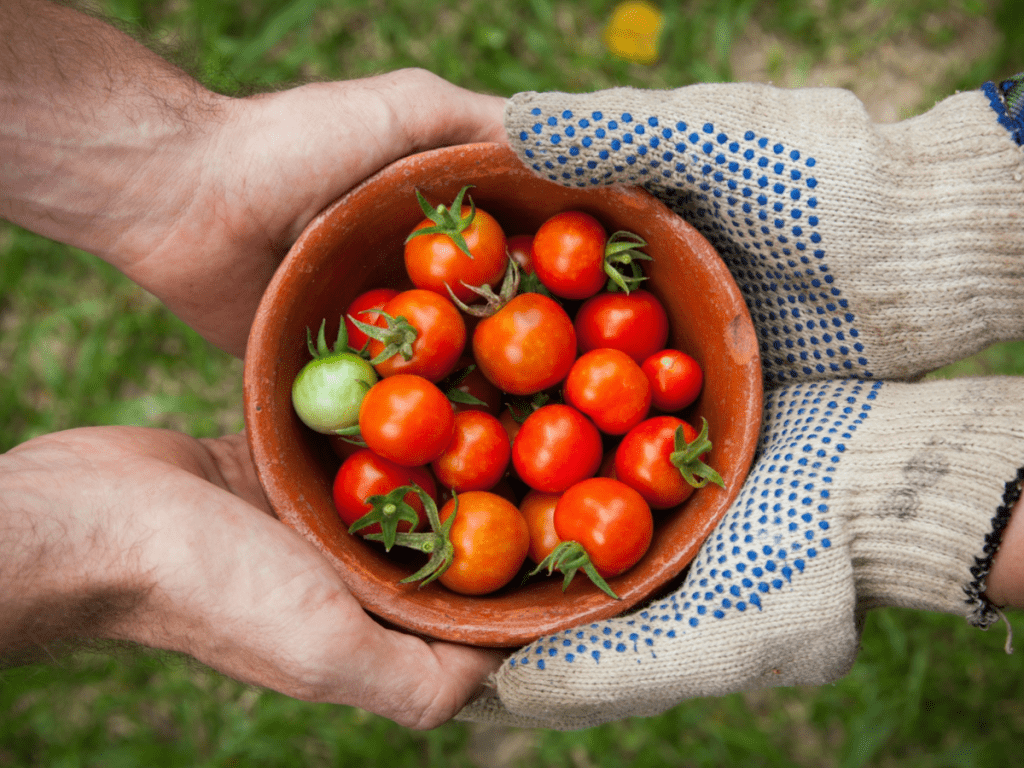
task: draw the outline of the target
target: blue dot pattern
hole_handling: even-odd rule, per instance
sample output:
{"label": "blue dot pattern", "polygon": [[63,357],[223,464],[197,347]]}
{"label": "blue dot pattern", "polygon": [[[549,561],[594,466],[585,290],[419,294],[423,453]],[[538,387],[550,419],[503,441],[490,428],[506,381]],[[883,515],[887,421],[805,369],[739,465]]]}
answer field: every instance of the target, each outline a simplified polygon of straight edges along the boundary
{"label": "blue dot pattern", "polygon": [[707,622],[719,621],[730,615],[759,612],[770,608],[771,594],[794,586],[831,548],[835,516],[829,505],[833,477],[854,434],[871,413],[872,405],[885,382],[855,380],[823,383],[807,383],[769,393],[766,412],[770,416],[760,448],[761,456],[737,499],[691,565],[683,587],[668,598],[633,615],[592,624],[541,638],[509,659],[510,666],[543,669],[555,660],[571,664],[600,662],[608,655],[629,655],[639,664],[657,657],[660,648]]}
{"label": "blue dot pattern", "polygon": [[721,255],[739,284],[758,329],[766,384],[781,384],[809,378],[872,378],[871,368],[852,310],[830,271],[819,212],[819,168],[816,158],[799,148],[749,130],[732,135],[710,122],[695,125],[654,115],[592,111],[581,115],[568,110],[546,115],[539,106],[530,110],[530,128],[518,134],[526,161],[537,173],[564,185],[583,187],[621,183],[643,186],[701,231]]}

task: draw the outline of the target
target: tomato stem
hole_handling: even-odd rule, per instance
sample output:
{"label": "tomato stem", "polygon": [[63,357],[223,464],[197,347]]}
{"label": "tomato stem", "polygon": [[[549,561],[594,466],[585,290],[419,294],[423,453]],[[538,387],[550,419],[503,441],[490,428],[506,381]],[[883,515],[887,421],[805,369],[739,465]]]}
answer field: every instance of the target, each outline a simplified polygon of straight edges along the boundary
{"label": "tomato stem", "polygon": [[551,401],[551,396],[545,392],[538,392],[531,396],[509,396],[507,404],[509,410],[513,418],[517,423],[522,424],[528,416]]}
{"label": "tomato stem", "polygon": [[326,319],[322,320],[317,337],[316,347],[314,346],[310,328],[307,325],[307,349],[313,359],[318,359],[331,354],[352,351],[348,344],[348,331],[343,317],[340,321],[337,337],[332,348],[327,347],[325,333]]}
{"label": "tomato stem", "polygon": [[[613,291],[620,290],[627,294],[638,287],[646,278],[638,261],[651,261],[652,257],[637,249],[647,246],[647,242],[633,232],[617,231],[610,236],[606,244],[604,270],[609,279],[606,290]],[[623,270],[628,270],[629,274],[624,274]]]}
{"label": "tomato stem", "polygon": [[445,394],[450,402],[460,404],[466,405],[487,406],[488,404],[484,401],[467,392],[463,391],[458,388],[470,373],[478,367],[474,364],[471,364],[450,377],[448,381],[449,386]]}
{"label": "tomato stem", "polygon": [[528,576],[532,576],[546,569],[549,576],[556,570],[564,574],[562,589],[566,590],[578,570],[582,569],[594,584],[613,599],[620,599],[598,572],[585,548],[577,541],[564,541],[559,543],[551,553],[541,561]]}
{"label": "tomato stem", "polygon": [[708,437],[708,425],[706,419],[702,419],[702,428],[700,432],[691,443],[687,443],[683,434],[683,427],[677,427],[674,436],[674,449],[670,456],[670,461],[680,472],[687,483],[696,488],[704,487],[709,481],[724,488],[724,481],[720,474],[701,460],[701,456],[712,449],[712,444]]}
{"label": "tomato stem", "polygon": [[405,501],[405,497],[414,486],[404,486],[385,494],[378,494],[367,497],[365,503],[372,505],[372,509],[349,526],[349,533],[355,533],[376,523],[380,524],[382,534],[372,534],[366,537],[380,536],[386,551],[390,551],[396,542],[398,524],[403,521],[409,523],[409,531],[415,531],[419,523],[419,517],[415,509]]}
{"label": "tomato stem", "polygon": [[442,204],[432,208],[419,190],[415,190],[418,202],[424,214],[434,225],[414,230],[406,239],[406,243],[418,236],[432,234],[446,235],[468,258],[473,259],[473,255],[461,233],[471,224],[475,216],[475,205],[469,196],[470,213],[465,216],[461,214],[463,196],[472,185],[466,185],[458,192],[450,207]]}
{"label": "tomato stem", "polygon": [[358,320],[350,315],[349,319],[368,337],[381,343],[384,347],[380,353],[369,361],[371,365],[375,366],[400,353],[406,361],[410,360],[414,354],[412,346],[418,337],[419,331],[403,316],[393,317],[379,310],[363,310],[373,312],[379,317],[384,318],[387,324],[383,327],[366,323]]}
{"label": "tomato stem", "polygon": [[[419,581],[421,587],[440,577],[449,567],[454,557],[454,547],[451,541],[450,532],[458,510],[458,496],[455,497],[453,513],[441,524],[436,504],[433,499],[417,485],[401,486],[387,496],[397,496],[401,500],[409,492],[416,492],[425,508],[431,531],[424,532],[397,532],[397,520],[393,544],[415,549],[429,555],[427,563],[413,574],[403,579],[399,583],[405,584]],[[390,550],[384,538],[384,527],[382,522],[382,534],[368,534],[365,539],[385,542],[386,549]]]}
{"label": "tomato stem", "polygon": [[468,305],[456,297],[450,286],[445,283],[451,300],[463,311],[475,317],[489,317],[495,314],[518,294],[521,273],[518,264],[510,257],[502,285],[497,295],[489,285],[479,286],[472,286],[464,282],[461,284],[485,300],[483,305]]}

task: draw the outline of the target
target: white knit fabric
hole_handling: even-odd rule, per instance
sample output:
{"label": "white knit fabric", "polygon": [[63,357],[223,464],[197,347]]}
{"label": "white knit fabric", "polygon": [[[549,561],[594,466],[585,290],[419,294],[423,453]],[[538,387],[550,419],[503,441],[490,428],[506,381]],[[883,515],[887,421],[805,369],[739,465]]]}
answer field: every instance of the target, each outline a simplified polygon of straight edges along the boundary
{"label": "white knit fabric", "polygon": [[851,380],[795,384],[769,393],[760,458],[735,502],[694,561],[683,585],[672,595],[631,614],[543,638],[513,654],[496,676],[494,694],[476,701],[461,718],[572,730],[626,717],[657,714],[688,698],[763,687],[834,682],[855,661],[862,610],[882,604],[961,614],[982,625],[989,620],[982,598],[986,544],[1006,490],[1024,464],[1024,378],[1003,377],[908,384]]}
{"label": "white knit fabric", "polygon": [[567,185],[590,186],[621,183],[644,186],[697,227],[719,250],[744,294],[758,329],[767,384],[776,385],[807,378],[860,377],[905,379],[973,353],[998,340],[1020,337],[1024,328],[1021,283],[1024,272],[1024,156],[980,90],[950,97],[922,116],[893,125],[874,125],[859,100],[849,91],[828,88],[787,90],[756,84],[695,85],[669,92],[620,88],[587,95],[525,93],[513,97],[506,110],[506,129],[521,160],[540,174]]}
{"label": "white knit fabric", "polygon": [[979,91],[952,96],[918,118],[891,125],[874,125],[854,95],[838,89],[783,90],[761,85],[699,85],[662,93],[619,88],[590,95],[520,93],[508,103],[505,126],[519,156],[533,170],[565,185],[641,184],[701,230],[718,249],[744,293],[759,335],[767,392],[759,456],[738,498],[672,595],[624,616],[542,638],[512,655],[494,678],[494,690],[462,711],[460,719],[574,730],[625,717],[657,714],[685,699],[769,686],[827,683],[843,675],[854,662],[863,611],[886,604],[959,614],[984,627],[994,616],[981,594],[990,559],[1024,472],[1024,379],[996,378],[907,384],[882,380],[909,380],[997,341],[1024,336],[1024,157],[988,97]]}

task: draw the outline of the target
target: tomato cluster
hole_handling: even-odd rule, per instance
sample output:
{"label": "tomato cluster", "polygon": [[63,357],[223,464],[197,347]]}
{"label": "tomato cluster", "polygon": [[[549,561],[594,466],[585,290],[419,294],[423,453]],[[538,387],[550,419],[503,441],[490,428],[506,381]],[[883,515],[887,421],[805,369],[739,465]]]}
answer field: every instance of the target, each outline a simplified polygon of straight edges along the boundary
{"label": "tomato cluster", "polygon": [[462,594],[485,594],[507,585],[530,558],[538,570],[561,570],[567,583],[580,568],[613,598],[606,579],[628,571],[646,552],[654,535],[654,511],[680,505],[697,486],[722,480],[702,459],[710,449],[706,422],[700,432],[678,415],[701,393],[701,366],[683,351],[667,348],[670,321],[657,296],[643,289],[643,240],[627,232],[607,234],[603,225],[584,211],[565,211],[550,218],[534,232],[507,238],[499,222],[465,198],[465,187],[450,206],[433,207],[417,192],[425,217],[406,240],[404,258],[412,289],[376,288],[358,295],[346,309],[333,350],[327,347],[322,325],[316,347],[307,339],[313,359],[297,376],[292,393],[297,414],[312,428],[345,440],[333,489],[336,508],[350,530],[391,549],[395,544],[429,552],[428,563],[408,581],[434,580]]}

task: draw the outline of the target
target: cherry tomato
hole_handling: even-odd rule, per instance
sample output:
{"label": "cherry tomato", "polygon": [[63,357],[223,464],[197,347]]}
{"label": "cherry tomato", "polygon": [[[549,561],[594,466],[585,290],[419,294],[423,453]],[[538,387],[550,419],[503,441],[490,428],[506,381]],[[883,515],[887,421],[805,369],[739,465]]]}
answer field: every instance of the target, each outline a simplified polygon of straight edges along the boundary
{"label": "cherry tomato", "polygon": [[682,427],[684,441],[691,444],[699,434],[688,422],[673,416],[656,416],[642,422],[626,434],[616,451],[615,468],[617,478],[638,491],[653,509],[664,509],[676,506],[687,500],[695,488],[684,479],[679,469],[671,461],[676,429]]}
{"label": "cherry tomato", "polygon": [[544,406],[533,412],[521,425],[512,448],[513,465],[519,477],[533,489],[551,493],[560,493],[578,481],[593,476],[599,468],[602,458],[602,445],[599,431],[593,423],[579,411],[567,405],[554,404]]}
{"label": "cherry tomato", "polygon": [[603,226],[593,216],[579,211],[567,211],[555,215],[543,223],[534,236],[532,248],[532,261],[534,269],[542,284],[557,296],[568,299],[584,299],[592,296],[603,288],[607,280],[605,270],[605,248],[607,236]]}
{"label": "cherry tomato", "polygon": [[649,548],[653,535],[653,517],[649,506],[640,493],[619,481],[611,478],[593,477],[569,487],[557,502],[554,513],[554,528],[561,541],[575,541],[582,545],[599,574],[606,578],[621,574],[637,563]]}
{"label": "cherry tomato", "polygon": [[561,542],[554,528],[554,511],[561,494],[544,493],[533,490],[525,495],[519,506],[520,511],[526,521],[529,531],[530,543],[528,554],[529,559],[536,564],[540,564],[555,548]]}
{"label": "cherry tomato", "polygon": [[454,415],[454,435],[450,443],[431,465],[438,482],[456,492],[490,490],[502,479],[508,466],[511,454],[511,447],[504,427],[497,417],[481,411],[464,411]]}
{"label": "cherry tomato", "polygon": [[[453,371],[466,346],[466,327],[461,312],[448,298],[429,290],[411,289],[400,293],[384,305],[382,312],[395,319],[404,318],[415,331],[415,339],[407,346],[403,330],[396,330],[398,347],[393,349],[393,354],[374,366],[381,377],[389,377],[399,373],[420,375],[432,382],[440,381]],[[372,338],[368,349],[372,361],[388,348],[385,342]],[[385,318],[379,317],[376,323],[383,324]]]}
{"label": "cherry tomato", "polygon": [[423,377],[409,374],[399,374],[381,380],[366,393],[359,414],[360,434],[370,449],[402,466],[419,466],[428,464],[440,455],[450,442],[454,433],[454,414],[450,402],[441,390]]}
{"label": "cherry tomato", "polygon": [[575,318],[575,327],[580,353],[603,347],[615,348],[627,353],[640,365],[647,357],[666,347],[669,329],[668,317],[663,305],[652,293],[641,288],[628,293],[602,292],[585,302],[578,311]]}
{"label": "cherry tomato", "polygon": [[474,356],[480,369],[487,378],[503,391],[515,395],[529,395],[558,384],[565,378],[576,357],[576,338],[571,319],[560,305],[549,297],[534,293],[518,294],[494,314],[480,321],[473,335],[472,346]]}
{"label": "cherry tomato", "polygon": [[645,359],[641,367],[651,384],[653,406],[660,411],[669,412],[679,411],[692,403],[697,399],[703,384],[703,373],[699,363],[693,358],[680,350],[665,349]]}
{"label": "cherry tomato", "polygon": [[390,288],[376,288],[365,292],[356,297],[348,306],[345,313],[345,319],[348,335],[348,345],[355,350],[361,350],[365,347],[369,340],[365,333],[355,326],[350,317],[369,324],[375,324],[379,314],[367,310],[381,309],[389,301],[399,294],[398,290]]}
{"label": "cherry tomato", "polygon": [[481,595],[490,593],[506,585],[516,576],[525,560],[529,546],[529,533],[526,522],[516,506],[501,496],[485,491],[471,491],[461,494],[446,503],[439,512],[440,521],[444,522],[455,512],[455,519],[449,535],[455,551],[451,563],[439,578],[440,582],[453,591],[467,595]]}
{"label": "cherry tomato", "polygon": [[[415,286],[448,296],[448,287],[463,302],[469,303],[480,298],[463,284],[474,286],[494,286],[503,278],[507,266],[506,237],[500,225],[489,213],[477,208],[469,225],[460,233],[466,244],[472,257],[462,251],[448,234],[423,234],[412,237],[405,243],[404,258],[408,276]],[[437,225],[429,217],[416,226],[412,233]],[[471,207],[463,205],[460,209],[463,217],[470,215]]]}
{"label": "cherry tomato", "polygon": [[369,363],[358,355],[347,351],[339,338],[333,348],[328,347],[324,335],[324,326],[321,325],[316,348],[310,339],[308,345],[313,358],[305,364],[293,380],[291,394],[293,407],[302,422],[314,431],[326,434],[335,434],[339,431],[353,427],[357,422],[362,400],[366,392],[377,380],[377,374]]}
{"label": "cherry tomato", "polygon": [[[375,495],[384,495],[399,487],[416,484],[437,502],[437,489],[434,479],[425,467],[403,467],[365,448],[356,451],[344,461],[335,476],[333,487],[333,497],[336,509],[346,526],[351,525],[371,510],[371,506],[365,499]],[[419,517],[419,530],[427,527],[427,516],[420,497],[415,492],[404,495],[405,502],[415,509]],[[363,535],[381,532],[380,523],[376,523],[357,532]],[[409,524],[400,521],[398,531],[409,530]]]}
{"label": "cherry tomato", "polygon": [[647,377],[636,362],[624,352],[615,349],[601,348],[585,353],[576,360],[565,381],[564,390],[566,402],[590,417],[602,432],[612,435],[624,434],[647,416],[651,403],[651,387]]}

